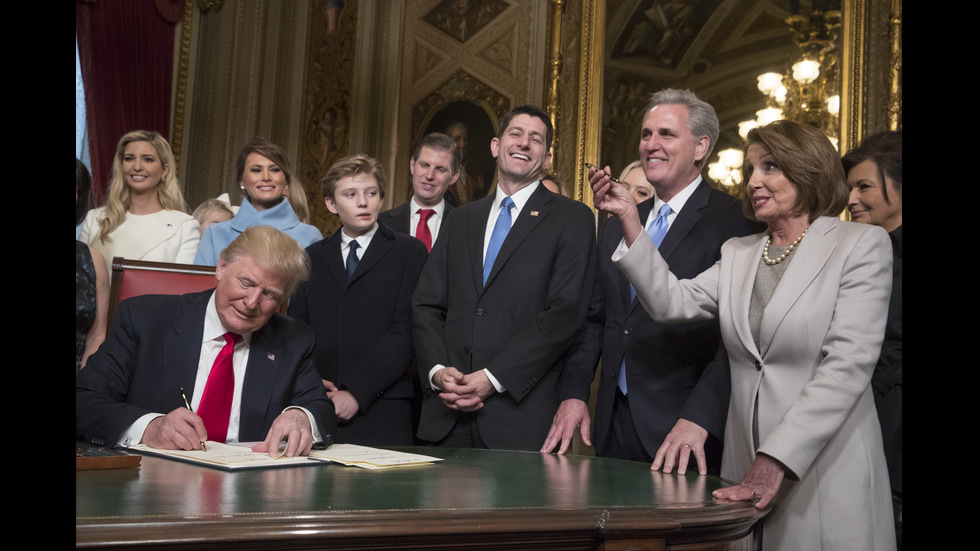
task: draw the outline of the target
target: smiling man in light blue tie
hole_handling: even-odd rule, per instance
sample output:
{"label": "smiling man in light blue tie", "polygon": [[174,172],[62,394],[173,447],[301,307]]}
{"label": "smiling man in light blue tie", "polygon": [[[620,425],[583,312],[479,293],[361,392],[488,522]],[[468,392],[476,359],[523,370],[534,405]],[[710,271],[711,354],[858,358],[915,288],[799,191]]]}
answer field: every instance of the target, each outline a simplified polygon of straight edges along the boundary
{"label": "smiling man in light blue tie", "polygon": [[[610,259],[624,235],[619,220],[610,219],[599,238],[598,253],[599,270],[591,314],[581,337],[567,363],[562,382],[562,403],[542,451],[566,450],[576,427],[588,444],[593,433],[597,455],[654,463],[653,467],[685,473],[689,460],[701,473],[720,470],[721,440],[726,419],[730,387],[727,358],[719,352],[720,332],[716,321],[667,325],[654,322],[635,298],[632,286]],[[755,233],[763,229],[745,219],[737,199],[712,188],[700,174],[720,133],[714,109],[690,91],[665,89],[653,95],[643,112],[639,149],[641,166],[656,195],[637,206],[648,233],[678,278],[691,277],[710,267],[719,257],[721,244],[732,237]],[[601,357],[602,365],[592,434],[586,402],[597,363]]]}
{"label": "smiling man in light blue tie", "polygon": [[551,163],[552,126],[546,114],[535,106],[523,105],[502,116],[499,134],[491,142],[491,152],[497,160],[497,193],[459,207],[448,220],[446,231],[432,250],[413,299],[413,334],[424,395],[418,437],[441,446],[537,450],[545,437],[558,404],[558,383],[564,354],[581,329],[592,292],[595,271],[594,218],[592,211],[582,203],[549,192],[537,178]]}

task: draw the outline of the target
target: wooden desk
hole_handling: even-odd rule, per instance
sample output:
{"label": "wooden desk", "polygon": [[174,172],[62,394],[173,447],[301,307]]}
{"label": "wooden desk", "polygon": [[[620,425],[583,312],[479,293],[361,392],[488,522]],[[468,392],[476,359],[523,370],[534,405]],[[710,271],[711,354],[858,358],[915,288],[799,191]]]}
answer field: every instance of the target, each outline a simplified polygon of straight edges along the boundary
{"label": "wooden desk", "polygon": [[720,478],[650,472],[649,464],[583,456],[560,456],[526,452],[409,448],[405,449],[446,459],[428,466],[372,471],[333,464],[240,472],[227,472],[146,456],[140,469],[76,472],[76,546],[146,547],[292,549],[453,549],[458,548],[588,550],[664,549],[709,550],[758,548],[753,525],[765,514],[750,505],[715,501],[709,493],[723,484]]}

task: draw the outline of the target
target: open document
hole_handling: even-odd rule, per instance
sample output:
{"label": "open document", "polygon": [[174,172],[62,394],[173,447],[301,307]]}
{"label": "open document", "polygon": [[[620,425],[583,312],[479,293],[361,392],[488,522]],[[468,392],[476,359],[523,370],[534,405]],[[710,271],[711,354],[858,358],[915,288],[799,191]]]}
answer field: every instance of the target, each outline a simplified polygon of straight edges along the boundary
{"label": "open document", "polygon": [[325,450],[313,450],[310,457],[368,469],[382,469],[427,464],[443,460],[439,458],[411,453],[369,447],[350,444],[334,444]]}
{"label": "open document", "polygon": [[381,469],[426,464],[443,460],[439,458],[416,454],[348,444],[334,444],[325,450],[313,450],[309,457],[287,457],[281,453],[279,457],[272,458],[266,453],[252,452],[251,447],[252,443],[242,443],[237,445],[206,441],[207,451],[199,450],[169,450],[157,449],[141,444],[129,448],[130,451],[198,464],[205,466],[226,470],[234,470],[281,467],[319,464],[332,462],[369,469]]}
{"label": "open document", "polygon": [[128,448],[132,451],[183,461],[226,470],[232,470],[279,467],[315,464],[319,464],[323,462],[307,457],[287,457],[283,454],[274,458],[265,453],[253,452],[249,446],[228,444],[219,442],[207,441],[206,445],[207,451],[201,450],[168,450],[152,448],[142,443]]}

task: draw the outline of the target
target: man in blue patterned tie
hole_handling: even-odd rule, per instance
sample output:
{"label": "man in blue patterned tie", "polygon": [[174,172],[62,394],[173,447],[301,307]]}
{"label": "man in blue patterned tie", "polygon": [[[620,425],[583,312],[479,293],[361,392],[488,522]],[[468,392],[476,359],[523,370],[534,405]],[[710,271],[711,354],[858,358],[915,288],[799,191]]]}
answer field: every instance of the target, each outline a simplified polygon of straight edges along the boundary
{"label": "man in blue patterned tie", "polygon": [[[654,322],[637,301],[631,285],[610,259],[624,237],[620,222],[610,218],[599,239],[598,257],[599,268],[591,313],[563,373],[561,403],[541,452],[566,451],[575,428],[580,428],[583,440],[589,444],[593,433],[597,455],[654,463],[652,467],[684,473],[693,453],[700,473],[718,472],[730,389],[728,362],[720,344],[720,333],[717,321],[665,325]],[[739,201],[711,187],[700,174],[719,135],[718,120],[713,108],[690,91],[667,89],[653,94],[643,113],[639,150],[641,166],[656,195],[637,205],[651,239],[679,278],[693,277],[718,260],[723,241],[763,230],[744,218]],[[593,431],[586,404],[597,363],[602,362]],[[590,177],[610,173],[608,169],[590,172]]]}
{"label": "man in blue patterned tie", "polygon": [[538,107],[523,104],[502,116],[498,136],[491,141],[491,153],[497,160],[497,193],[456,208],[432,251],[413,298],[413,333],[424,397],[418,437],[441,446],[537,450],[546,435],[558,403],[558,385],[563,356],[583,326],[595,275],[594,216],[586,205],[552,193],[540,184],[538,177],[550,165],[553,130],[549,117]]}

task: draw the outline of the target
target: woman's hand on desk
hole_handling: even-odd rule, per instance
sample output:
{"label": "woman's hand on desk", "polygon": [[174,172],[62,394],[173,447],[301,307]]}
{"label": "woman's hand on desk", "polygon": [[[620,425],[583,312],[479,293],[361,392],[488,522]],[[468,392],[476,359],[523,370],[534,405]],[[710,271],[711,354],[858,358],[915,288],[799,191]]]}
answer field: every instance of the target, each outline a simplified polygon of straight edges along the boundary
{"label": "woman's hand on desk", "polygon": [[739,485],[713,491],[713,497],[726,499],[733,501],[744,501],[758,498],[759,500],[755,505],[759,510],[767,507],[778,492],[785,474],[785,469],[779,461],[765,454],[758,453]]}

